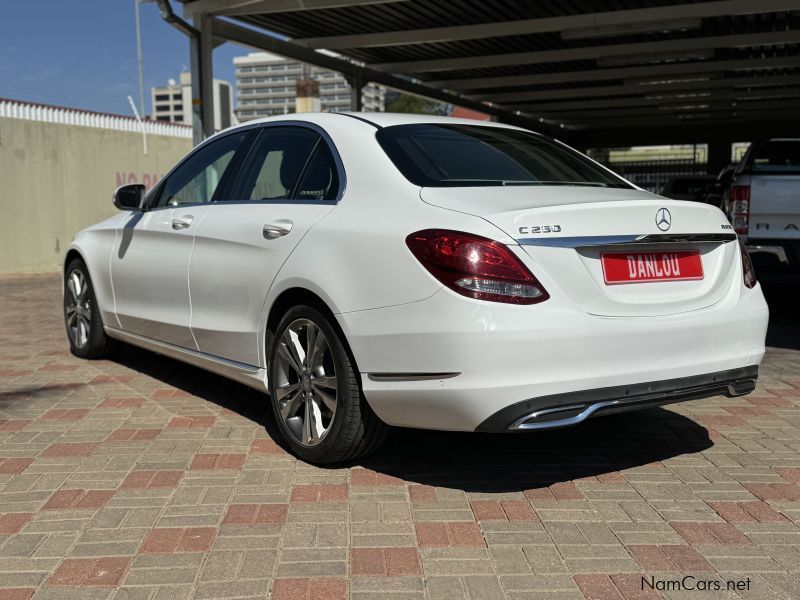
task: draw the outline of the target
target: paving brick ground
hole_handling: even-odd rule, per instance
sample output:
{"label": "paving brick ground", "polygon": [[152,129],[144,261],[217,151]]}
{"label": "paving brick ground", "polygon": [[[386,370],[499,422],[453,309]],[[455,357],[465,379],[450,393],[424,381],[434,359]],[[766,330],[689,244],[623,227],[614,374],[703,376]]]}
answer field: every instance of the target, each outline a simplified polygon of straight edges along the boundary
{"label": "paving brick ground", "polygon": [[[741,399],[718,398],[595,421],[576,429],[525,435],[486,436],[397,431],[379,456],[345,467],[323,470],[295,460],[276,442],[264,395],[163,357],[128,348],[112,361],[81,361],[69,355],[60,318],[58,278],[50,276],[0,278],[0,589],[0,598],[110,598],[139,599],[221,598],[328,599],[502,599],[800,598],[800,337],[795,329],[776,331],[756,393]],[[642,588],[642,577],[662,587],[689,575],[693,585],[749,585],[749,591],[665,592]],[[789,315],[797,315],[796,302],[789,302]]]}

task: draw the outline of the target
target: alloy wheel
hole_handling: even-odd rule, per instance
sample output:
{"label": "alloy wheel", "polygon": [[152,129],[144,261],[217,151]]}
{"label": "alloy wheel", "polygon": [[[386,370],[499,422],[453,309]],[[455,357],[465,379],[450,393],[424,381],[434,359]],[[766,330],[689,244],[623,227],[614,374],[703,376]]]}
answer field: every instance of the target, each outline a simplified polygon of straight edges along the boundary
{"label": "alloy wheel", "polygon": [[315,446],[323,440],[329,431],[336,413],[338,389],[334,359],[329,343],[321,329],[312,320],[301,318],[290,323],[282,333],[273,362],[273,374],[277,404],[280,415],[288,430],[296,441],[305,446]]}
{"label": "alloy wheel", "polygon": [[65,318],[70,338],[75,346],[81,348],[85,346],[88,342],[91,330],[91,320],[92,316],[91,297],[89,293],[88,284],[85,276],[81,271],[76,269],[71,272],[67,280],[66,287]]}

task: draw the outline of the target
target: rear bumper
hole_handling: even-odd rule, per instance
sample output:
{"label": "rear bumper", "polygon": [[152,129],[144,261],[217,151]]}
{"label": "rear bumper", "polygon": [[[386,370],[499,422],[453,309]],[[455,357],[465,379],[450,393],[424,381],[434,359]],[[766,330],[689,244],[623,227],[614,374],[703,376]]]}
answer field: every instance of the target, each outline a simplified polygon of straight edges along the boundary
{"label": "rear bumper", "polygon": [[758,365],[763,357],[768,315],[768,310],[759,286],[749,291],[741,284],[719,303],[704,310],[656,317],[614,318],[594,316],[552,299],[529,308],[468,300],[444,289],[423,301],[386,308],[337,315],[362,376],[362,388],[368,402],[377,415],[389,425],[440,430],[473,431],[505,409],[535,399],[624,386],[628,387],[719,373]]}
{"label": "rear bumper", "polygon": [[742,368],[695,376],[624,386],[618,386],[553,395],[526,400],[507,407],[492,415],[477,427],[476,431],[494,433],[509,431],[525,431],[557,428],[575,425],[593,417],[644,409],[662,405],[723,395],[730,397],[744,395],[754,390],[759,368],[754,365]]}

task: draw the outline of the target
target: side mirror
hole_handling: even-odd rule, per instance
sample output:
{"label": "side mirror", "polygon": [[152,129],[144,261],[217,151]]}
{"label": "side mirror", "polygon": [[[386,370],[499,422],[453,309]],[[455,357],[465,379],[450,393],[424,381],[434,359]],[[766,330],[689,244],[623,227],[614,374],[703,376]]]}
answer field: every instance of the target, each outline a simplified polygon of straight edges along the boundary
{"label": "side mirror", "polygon": [[113,198],[113,202],[116,207],[121,210],[132,210],[137,211],[142,209],[142,202],[145,196],[145,186],[141,184],[129,184],[119,187],[114,193]]}

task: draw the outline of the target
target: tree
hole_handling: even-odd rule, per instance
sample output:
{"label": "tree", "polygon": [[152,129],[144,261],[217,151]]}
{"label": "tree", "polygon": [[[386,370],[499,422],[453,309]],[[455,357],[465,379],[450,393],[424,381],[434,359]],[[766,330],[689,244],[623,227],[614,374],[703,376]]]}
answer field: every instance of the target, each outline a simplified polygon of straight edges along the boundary
{"label": "tree", "polygon": [[401,113],[424,114],[434,114],[438,115],[447,113],[445,104],[410,94],[400,93],[399,96],[385,107],[385,112]]}

